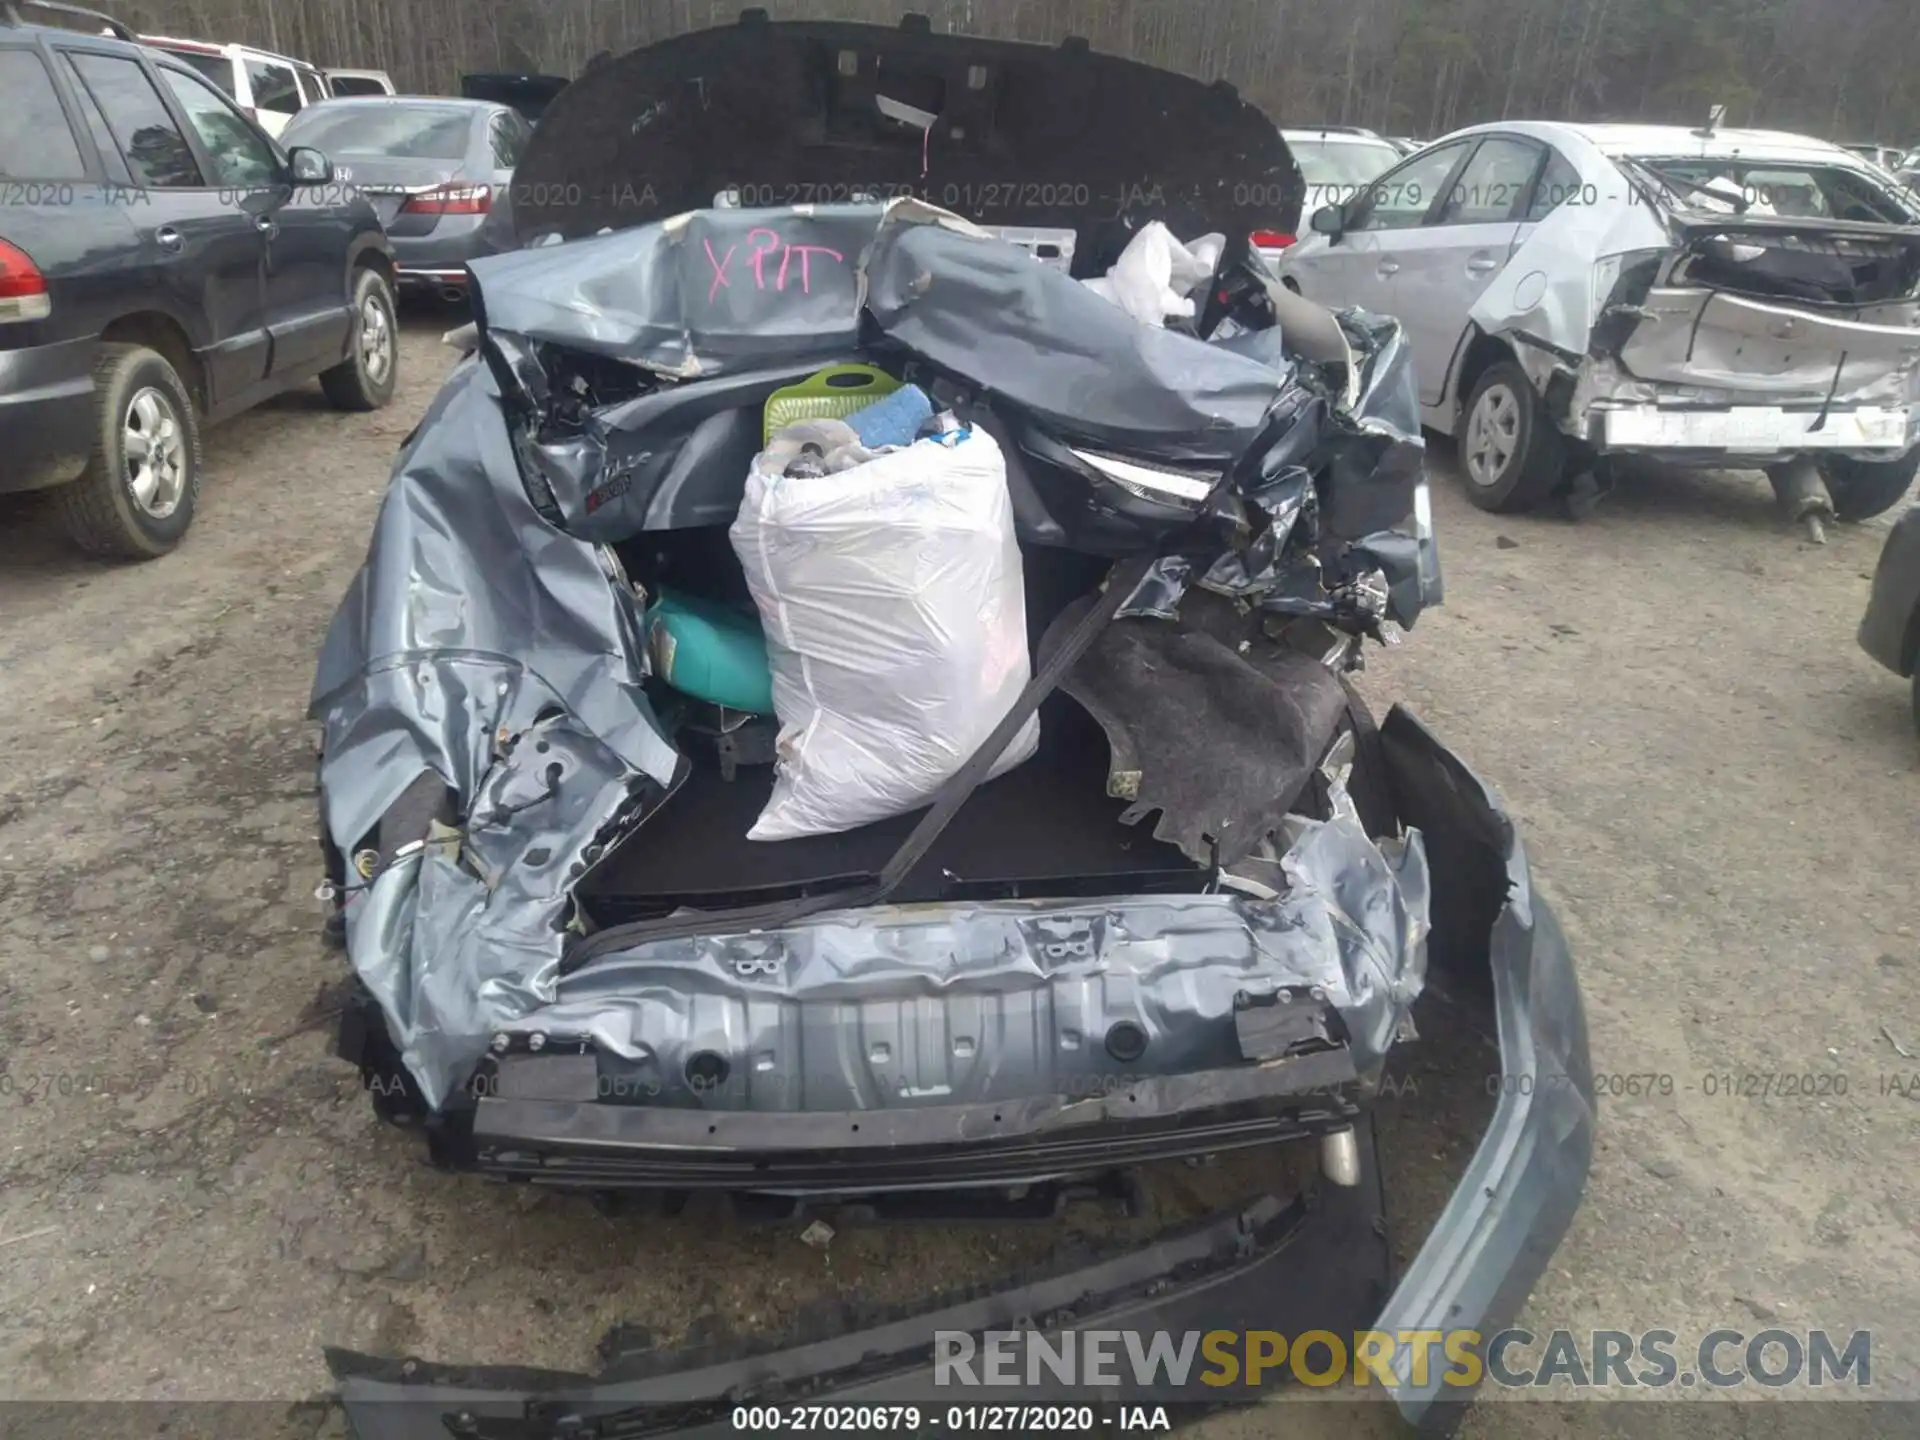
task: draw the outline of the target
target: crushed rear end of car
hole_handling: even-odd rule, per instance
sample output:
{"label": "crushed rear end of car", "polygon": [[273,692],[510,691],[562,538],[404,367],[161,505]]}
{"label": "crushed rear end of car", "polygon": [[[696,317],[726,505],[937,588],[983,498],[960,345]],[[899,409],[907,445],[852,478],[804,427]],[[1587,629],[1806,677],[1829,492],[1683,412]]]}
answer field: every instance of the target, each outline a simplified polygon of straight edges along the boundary
{"label": "crushed rear end of car", "polygon": [[[719,165],[636,173],[663,211],[615,216],[598,200],[522,208],[522,234],[588,237],[474,262],[475,342],[399,459],[367,561],[335,618],[314,684],[326,851],[356,980],[339,1039],[384,1117],[421,1132],[435,1161],[511,1183],[580,1189],[673,1207],[722,1196],[737,1214],[795,1223],[1049,1220],[1090,1201],[1166,1223],[1013,1276],[986,1275],[897,1309],[726,1348],[648,1348],[614,1336],[594,1376],[329,1352],[355,1432],[363,1437],[719,1433],[746,1402],[932,1403],[934,1331],[1500,1329],[1541,1273],[1577,1205],[1592,1150],[1593,1096],[1580,994],[1567,948],[1500,800],[1404,708],[1375,724],[1349,682],[1367,639],[1393,639],[1441,596],[1409,357],[1391,321],[1321,311],[1265,283],[1244,239],[1256,227],[1210,174],[1106,216],[1038,191],[966,219],[913,198],[751,207],[762,179]],[[909,379],[1006,454],[1035,673],[1003,726],[1038,711],[1038,753],[999,779],[983,779],[991,736],[924,812],[807,840],[746,841],[770,773],[740,729],[671,720],[644,632],[645,591],[727,583],[726,539],[772,396],[824,367],[856,361]],[[616,102],[670,124],[695,51],[716,94],[735,70],[769,126],[788,123],[779,67],[845,82],[827,125],[885,120],[823,184],[875,191],[896,162],[934,177],[945,130],[990,161],[1031,86],[1092,100],[1142,73],[1201,130],[1250,137],[1225,169],[1298,183],[1272,127],[1218,89],[1085,53],[854,26],[775,26],[761,19],[596,66],[555,100],[520,171],[528,194],[606,196],[568,135]],[[1411,1266],[1395,1276],[1374,1125],[1394,1090],[1389,1067],[1443,1010],[1484,1046],[1486,1129]],[[1099,274],[1149,218],[1188,233],[1210,219],[1232,247],[1191,326],[1145,326],[1065,272]],[[1391,1395],[1407,1417],[1440,1424],[1471,1393],[1401,1354]],[[1227,1194],[1176,1214],[1140,1200],[1153,1175],[1221,1161]],[[1150,1383],[1104,1399],[1247,1401],[1257,1390]],[[1034,233],[1066,230],[1070,254],[1036,254]],[[747,208],[698,209],[731,187]],[[680,165],[657,145],[632,164]]]}
{"label": "crushed rear end of car", "polygon": [[1707,158],[1614,158],[1626,185],[1625,197],[1570,198],[1542,222],[1472,312],[1478,331],[1510,340],[1555,425],[1590,455],[1654,455],[1669,463],[1767,470],[1781,494],[1799,513],[1858,520],[1886,509],[1904,493],[1920,451],[1920,217],[1866,173],[1805,158],[1770,161],[1759,151],[1731,161]]}

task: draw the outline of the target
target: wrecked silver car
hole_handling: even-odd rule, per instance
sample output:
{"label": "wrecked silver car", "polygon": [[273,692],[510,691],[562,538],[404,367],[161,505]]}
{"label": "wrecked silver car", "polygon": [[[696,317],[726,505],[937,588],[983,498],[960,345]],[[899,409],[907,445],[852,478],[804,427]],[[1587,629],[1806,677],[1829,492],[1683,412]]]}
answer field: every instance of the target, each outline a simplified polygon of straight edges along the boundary
{"label": "wrecked silver car", "polygon": [[1506,121],[1460,132],[1419,152],[1354,199],[1311,216],[1313,234],[1285,252],[1278,266],[1292,288],[1330,305],[1355,305],[1400,319],[1413,352],[1425,425],[1459,439],[1469,498],[1490,511],[1529,508],[1573,481],[1590,486],[1596,460],[1634,453],[1681,464],[1764,469],[1797,518],[1859,520],[1884,512],[1906,492],[1920,463],[1920,222],[1911,196],[1854,153],[1820,141],[1766,132]]}
{"label": "wrecked silver car", "polygon": [[[1319,1184],[1272,1188],[1152,1239],[802,1344],[769,1337],[743,1355],[617,1351],[593,1378],[331,1353],[358,1435],[534,1436],[696,1430],[753,1395],[900,1396],[926,1384],[931,1331],[1096,1325],[1495,1331],[1515,1313],[1573,1214],[1590,1160],[1594,1106],[1581,997],[1566,947],[1500,801],[1403,708],[1376,725],[1350,682],[1368,643],[1394,639],[1442,596],[1407,348],[1391,321],[1308,305],[1274,283],[1237,218],[1188,318],[1146,325],[1096,287],[1149,224],[1205,220],[1207,187],[1134,196],[1121,226],[1099,217],[1039,254],[1062,212],[975,222],[911,195],[880,202],[682,210],[742,179],[663,146],[629,178],[654,191],[662,219],[473,263],[476,350],[458,365],[398,459],[367,558],[329,630],[314,687],[327,876],[356,981],[339,1039],[383,1117],[422,1131],[435,1161],[505,1181],[666,1198],[708,1192],[784,1217],[1043,1218],[1109,1178],[1161,1162],[1319,1147]],[[1013,701],[914,811],[777,842],[747,836],[796,750],[787,720],[678,689],[685,644],[658,641],[663,596],[752,624],[735,523],[785,397],[816,402],[850,365],[908,387],[1003,457],[1032,668]],[[1088,54],[842,25],[771,25],[762,18],[597,66],[556,100],[521,171],[575,164],[614,106],[673,123],[699,74],[701,130],[741,147],[792,118],[762,98],[852,92],[847,115],[897,143],[882,151],[941,195],[940,97],[1005,117],[1008,92],[1052,78],[1062,102],[1133,93],[1142,68]],[[1371,1123],[1390,1052],[1418,1042],[1415,1007],[1451,995],[1500,1054],[1485,1133],[1427,1242],[1395,1284]],[[1297,177],[1273,126],[1220,88],[1146,71],[1164,102],[1229,138],[1241,169]],[[1405,1352],[1394,1399],[1411,1418],[1468,1398]],[[523,234],[592,232],[602,215],[526,214]],[[1037,718],[1037,744],[1013,769],[995,765]]]}

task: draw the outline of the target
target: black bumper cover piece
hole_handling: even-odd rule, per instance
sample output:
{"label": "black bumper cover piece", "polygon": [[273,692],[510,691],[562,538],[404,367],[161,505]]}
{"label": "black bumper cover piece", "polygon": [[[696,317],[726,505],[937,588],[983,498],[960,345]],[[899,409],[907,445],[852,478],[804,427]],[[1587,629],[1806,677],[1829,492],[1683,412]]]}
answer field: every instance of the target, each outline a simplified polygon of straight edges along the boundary
{"label": "black bumper cover piece", "polygon": [[[1009,1399],[1115,1403],[1245,1402],[1257,1396],[1244,1388],[1189,1385],[1018,1392],[934,1386],[932,1339],[936,1331],[1107,1329],[1144,1331],[1275,1330],[1293,1337],[1307,1330],[1472,1330],[1489,1337],[1512,1321],[1569,1225],[1590,1167],[1595,1112],[1585,1018],[1571,959],[1553,912],[1532,888],[1523,847],[1499,799],[1408,712],[1395,708],[1375,736],[1402,820],[1425,831],[1434,872],[1430,982],[1480,1007],[1499,1039],[1503,1083],[1486,1133],[1429,1236],[1395,1284],[1385,1235],[1383,1200],[1370,1123],[1359,1120],[1361,1178],[1352,1188],[1322,1183],[1292,1201],[1266,1195],[1134,1250],[1014,1287],[903,1314],[858,1318],[836,1335],[721,1354],[698,1350],[614,1355],[598,1377],[500,1368],[462,1368],[328,1351],[353,1433],[361,1440],[424,1440],[455,1434],[490,1440],[621,1434],[729,1434],[734,1404],[796,1402],[940,1405]],[[1445,1386],[1435,1365],[1418,1385],[1404,1372],[1390,1394],[1405,1419],[1433,1431],[1456,1424],[1472,1392]]]}
{"label": "black bumper cover piece", "polygon": [[[731,1410],[737,1403],[813,1403],[933,1406],[947,1401],[1089,1402],[1090,1393],[1022,1386],[1019,1391],[936,1389],[932,1354],[935,1331],[1006,1331],[1028,1326],[1154,1331],[1277,1329],[1289,1334],[1318,1327],[1348,1333],[1367,1327],[1389,1290],[1390,1258],[1370,1123],[1361,1120],[1361,1182],[1350,1188],[1323,1186],[1288,1203],[1269,1196],[1160,1237],[1150,1245],[1021,1286],[887,1319],[781,1349],[718,1357],[701,1351],[615,1357],[599,1377],[426,1365],[329,1351],[354,1433],[361,1440],[442,1440],[450,1434],[480,1440],[532,1440],[596,1432],[567,1429],[571,1416],[590,1425],[628,1411],[643,1411],[650,1432],[704,1438],[735,1434]],[[1244,1387],[1204,1390],[1198,1386],[1101,1394],[1100,1400],[1245,1402],[1255,1396]]]}
{"label": "black bumper cover piece", "polygon": [[1313,1136],[1356,1119],[1356,1076],[1344,1047],[1267,1061],[1259,1067],[1144,1078],[1108,1093],[890,1111],[834,1113],[770,1113],[687,1110],[488,1095],[479,1100],[472,1132],[472,1167],[500,1177],[575,1187],[873,1190],[941,1184],[972,1186],[1021,1183],[1037,1176],[1090,1172]]}

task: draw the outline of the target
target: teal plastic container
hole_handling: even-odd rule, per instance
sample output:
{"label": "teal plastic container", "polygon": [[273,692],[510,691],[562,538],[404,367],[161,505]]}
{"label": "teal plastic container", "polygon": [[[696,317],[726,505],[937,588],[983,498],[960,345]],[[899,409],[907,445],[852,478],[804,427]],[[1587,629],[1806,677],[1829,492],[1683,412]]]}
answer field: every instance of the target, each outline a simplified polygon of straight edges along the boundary
{"label": "teal plastic container", "polygon": [[719,603],[664,590],[646,612],[647,646],[655,675],[677,691],[716,705],[760,715],[774,714],[770,669],[763,631],[756,615]]}

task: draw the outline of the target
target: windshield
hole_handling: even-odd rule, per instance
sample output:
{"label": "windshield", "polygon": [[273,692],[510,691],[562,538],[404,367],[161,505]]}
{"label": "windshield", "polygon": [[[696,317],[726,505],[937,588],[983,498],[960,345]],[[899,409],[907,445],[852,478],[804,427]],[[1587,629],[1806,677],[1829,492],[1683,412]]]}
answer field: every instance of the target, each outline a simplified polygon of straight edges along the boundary
{"label": "windshield", "polygon": [[1385,143],[1345,140],[1289,140],[1288,146],[1298,163],[1306,184],[1317,186],[1359,186],[1377,178],[1403,158],[1395,148]]}
{"label": "windshield", "polygon": [[171,57],[185,64],[213,83],[230,98],[236,98],[234,78],[234,68],[230,60],[224,55],[176,49],[169,47],[155,47],[162,49]]}
{"label": "windshield", "polygon": [[1640,163],[1674,193],[1678,204],[1693,210],[1761,218],[1832,219],[1881,224],[1911,224],[1914,216],[1870,176],[1836,166],[1769,160],[1683,158],[1679,159],[1644,159]]}
{"label": "windshield", "polygon": [[431,105],[355,104],[336,108],[316,107],[299,116],[288,127],[283,141],[314,147],[328,154],[354,154],[453,161],[467,156],[473,117],[471,110]]}

